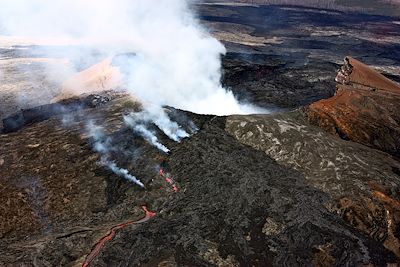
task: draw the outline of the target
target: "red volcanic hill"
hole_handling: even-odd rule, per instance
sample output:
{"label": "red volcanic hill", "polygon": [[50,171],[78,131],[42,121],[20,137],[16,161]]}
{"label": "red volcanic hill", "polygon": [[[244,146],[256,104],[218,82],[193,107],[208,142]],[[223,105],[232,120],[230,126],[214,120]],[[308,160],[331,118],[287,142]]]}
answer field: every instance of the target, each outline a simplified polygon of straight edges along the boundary
{"label": "red volcanic hill", "polygon": [[350,140],[382,150],[398,157],[400,153],[400,85],[390,80],[381,74],[359,61],[350,57],[345,57],[345,63],[339,71],[336,78],[338,84],[335,96],[328,99],[321,100],[310,105],[306,111],[311,122],[323,128],[329,132]]}

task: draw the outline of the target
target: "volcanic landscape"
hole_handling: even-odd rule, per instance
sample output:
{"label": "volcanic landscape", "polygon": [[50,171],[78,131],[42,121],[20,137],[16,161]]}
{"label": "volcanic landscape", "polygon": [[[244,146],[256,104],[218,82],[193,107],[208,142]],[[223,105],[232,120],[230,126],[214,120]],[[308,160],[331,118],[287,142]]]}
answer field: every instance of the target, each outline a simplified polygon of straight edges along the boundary
{"label": "volcanic landscape", "polygon": [[74,46],[0,35],[0,266],[355,266],[399,266],[400,259],[400,18],[362,13],[355,10],[340,11],[297,6],[263,5],[211,1],[190,6],[199,23],[227,49],[221,56],[221,85],[254,112],[224,115],[186,111],[184,107],[165,104],[153,114],[149,104],[130,94],[126,87],[126,64],[137,57],[133,54],[119,54],[109,57],[96,52],[84,61],[72,61],[78,71],[71,76],[60,70],[68,69],[71,62],[65,59]]}

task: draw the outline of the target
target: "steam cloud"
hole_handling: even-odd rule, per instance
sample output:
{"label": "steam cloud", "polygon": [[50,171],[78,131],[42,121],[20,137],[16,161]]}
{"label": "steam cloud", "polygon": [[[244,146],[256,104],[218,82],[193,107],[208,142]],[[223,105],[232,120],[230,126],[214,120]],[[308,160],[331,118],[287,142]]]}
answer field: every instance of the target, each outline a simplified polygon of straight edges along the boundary
{"label": "steam cloud", "polygon": [[[17,0],[0,0],[0,34],[5,34],[11,39],[17,36],[27,44],[46,44],[40,47],[40,53],[53,58],[54,51],[62,49],[62,56],[73,62],[79,62],[87,66],[93,64],[93,58],[111,58],[118,59],[118,66],[124,77],[125,86],[130,94],[141,101],[145,111],[124,116],[124,123],[151,144],[167,154],[170,150],[160,142],[155,134],[147,126],[154,124],[171,139],[177,142],[190,135],[169,118],[161,106],[167,105],[203,114],[227,115],[233,114],[263,113],[267,111],[248,104],[239,103],[231,92],[221,87],[221,55],[226,52],[224,46],[218,41],[210,36],[206,30],[202,28],[190,8],[195,0]],[[110,141],[104,134],[101,128],[89,124],[88,131],[94,141],[94,150],[102,155],[101,162],[116,174],[144,187],[143,183],[125,169],[119,168],[110,158],[110,154],[114,149]],[[48,74],[53,77],[57,76],[64,80],[71,70],[63,65],[59,70],[53,65]],[[192,134],[197,128],[191,121],[187,122]]]}
{"label": "steam cloud", "polygon": [[[94,52],[111,57],[118,54],[134,53],[134,59],[126,57],[122,64],[128,90],[133,95],[137,97],[144,103],[151,103],[158,106],[167,105],[199,113],[222,115],[266,112],[249,104],[240,104],[231,92],[222,88],[220,83],[221,73],[220,55],[225,53],[225,48],[220,42],[210,36],[205,29],[200,26],[190,7],[193,1],[185,0],[78,0],[0,0],[0,31],[13,36],[23,36],[52,43],[75,45],[69,47],[66,57],[80,61],[93,57]],[[180,139],[184,133],[168,134],[168,129],[176,125],[164,127],[165,115],[159,108],[160,113],[155,123],[173,139]],[[52,54],[50,49],[43,51]]]}

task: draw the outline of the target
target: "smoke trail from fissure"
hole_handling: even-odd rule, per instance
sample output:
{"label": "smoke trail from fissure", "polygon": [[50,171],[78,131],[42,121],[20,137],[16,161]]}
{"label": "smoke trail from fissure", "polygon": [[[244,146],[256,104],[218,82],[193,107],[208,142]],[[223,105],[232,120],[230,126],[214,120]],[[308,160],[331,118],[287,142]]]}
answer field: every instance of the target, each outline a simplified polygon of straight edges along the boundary
{"label": "smoke trail from fissure", "polygon": [[164,112],[161,113],[157,113],[160,114],[152,119],[156,126],[157,125],[159,129],[163,131],[168,137],[176,142],[180,142],[181,139],[189,137],[189,134],[179,126],[176,122],[172,122]]}
{"label": "smoke trail from fissure", "polygon": [[96,126],[91,122],[88,123],[87,130],[93,141],[93,147],[95,151],[101,154],[101,159],[100,163],[109,169],[117,175],[128,180],[133,182],[143,188],[146,186],[137,178],[131,174],[130,174],[128,170],[118,167],[117,164],[109,159],[110,155],[109,154],[114,150],[115,150],[111,143],[111,139],[106,136],[102,128],[98,126]]}
{"label": "smoke trail from fissure", "polygon": [[[106,62],[88,72],[85,77],[90,81],[94,77],[107,77],[114,82],[124,82],[117,87],[122,87],[143,105],[145,111],[138,113],[132,113],[124,117],[125,124],[150,143],[165,153],[169,153],[169,149],[161,143],[148,126],[154,124],[168,137],[177,142],[190,136],[185,130],[169,118],[162,107],[168,106],[203,114],[227,115],[234,114],[265,113],[266,111],[249,104],[239,103],[232,92],[221,86],[221,55],[226,53],[225,47],[202,27],[190,7],[196,0],[11,0],[0,0],[0,39],[4,37],[23,36],[28,43],[47,44],[40,47],[40,55],[54,58],[54,53],[75,63],[79,62],[81,66],[91,66],[93,58],[107,58]],[[143,183],[124,169],[118,167],[110,158],[110,153],[115,152],[110,140],[103,134],[101,129],[92,125],[87,128],[94,141],[94,149],[102,155],[102,163],[115,173],[143,187]],[[47,75],[59,77],[61,83],[74,71],[64,66],[58,70],[56,65],[51,65]],[[109,67],[106,63],[118,57],[118,66]],[[73,91],[74,94],[84,93],[89,87],[83,86],[81,90]],[[195,131],[196,127],[189,127]]]}
{"label": "smoke trail from fissure", "polygon": [[[126,123],[131,126],[135,124],[142,124],[150,122],[153,123],[171,139],[177,142],[184,138],[189,137],[189,134],[183,129],[175,122],[171,120],[162,108],[157,106],[152,105],[152,106],[147,105],[144,111],[136,113],[132,113],[124,118]],[[187,118],[186,123],[190,125],[194,125],[192,121]]]}
{"label": "smoke trail from fissure", "polygon": [[118,167],[115,162],[108,161],[108,160],[104,158],[103,157],[101,162],[102,162],[104,166],[106,166],[117,175],[133,182],[143,188],[145,187],[143,183],[134,176],[130,174],[128,170]]}
{"label": "smoke trail from fissure", "polygon": [[136,118],[131,114],[132,115],[124,116],[124,120],[127,125],[138,134],[141,136],[148,142],[160,150],[166,153],[169,153],[170,151],[169,149],[159,142],[157,136],[151,131],[147,129],[144,123],[146,122],[142,121],[141,121]]}

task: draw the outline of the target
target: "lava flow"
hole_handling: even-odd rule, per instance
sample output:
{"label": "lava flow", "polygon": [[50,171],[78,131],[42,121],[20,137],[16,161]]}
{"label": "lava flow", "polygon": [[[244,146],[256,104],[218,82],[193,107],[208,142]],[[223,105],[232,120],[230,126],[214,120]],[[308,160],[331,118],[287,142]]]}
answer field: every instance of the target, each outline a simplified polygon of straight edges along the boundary
{"label": "lava flow", "polygon": [[99,241],[94,247],[91,252],[86,258],[83,264],[82,263],[82,267],[88,267],[91,262],[97,257],[101,250],[105,245],[107,241],[110,241],[115,237],[117,230],[121,229],[133,224],[140,224],[146,222],[157,215],[155,214],[157,213],[149,211],[146,206],[142,206],[142,209],[146,212],[145,217],[137,221],[131,221],[114,226],[107,235],[100,239]]}
{"label": "lava flow", "polygon": [[159,173],[160,175],[161,176],[165,178],[166,182],[172,186],[173,191],[178,192],[179,190],[175,182],[170,174],[165,172],[164,169],[160,169]]}

